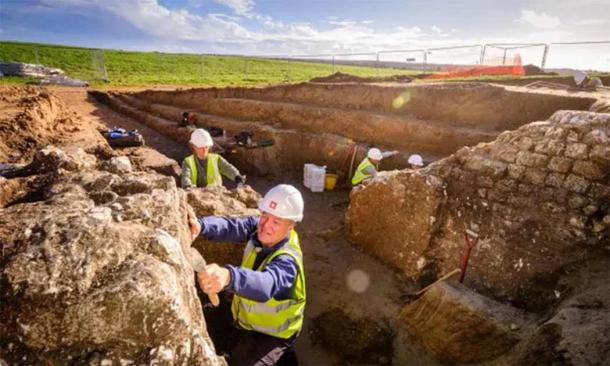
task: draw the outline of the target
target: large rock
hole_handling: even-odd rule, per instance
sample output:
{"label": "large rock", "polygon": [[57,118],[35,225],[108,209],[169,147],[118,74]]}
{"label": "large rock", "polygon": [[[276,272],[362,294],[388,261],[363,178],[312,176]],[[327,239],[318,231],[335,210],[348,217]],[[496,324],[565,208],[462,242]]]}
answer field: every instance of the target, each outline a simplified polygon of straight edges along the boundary
{"label": "large rock", "polygon": [[479,295],[457,283],[439,282],[431,287],[423,296],[403,309],[400,318],[401,324],[406,327],[408,332],[415,336],[426,350],[436,356],[441,362],[452,364],[480,362],[496,358],[511,349],[520,339],[516,330],[525,325],[524,316],[513,308],[501,304]]}
{"label": "large rock", "polygon": [[184,192],[176,187],[172,178],[155,174],[137,173],[119,175],[82,166],[77,172],[66,171],[65,154],[57,151],[42,165],[54,179],[42,193],[40,202],[17,204],[0,211],[0,239],[3,245],[2,276],[0,282],[0,313],[3,320],[0,329],[0,359],[11,364],[162,364],[217,365],[225,363],[217,357],[207,333],[200,303],[196,295],[193,272],[185,254],[190,246],[189,231],[185,218],[188,206]]}
{"label": "large rock", "polygon": [[[198,217],[207,216],[239,217],[248,216],[259,216],[259,211],[255,207],[261,196],[249,186],[232,190],[229,190],[222,186],[220,187],[196,188],[188,190],[187,198],[189,203]],[[229,264],[240,265],[243,254],[244,243],[220,243],[208,240],[202,237],[198,237],[192,245],[207,254],[205,260],[209,263]]]}
{"label": "large rock", "polygon": [[433,176],[426,176],[408,171],[381,172],[377,178],[366,184],[353,189],[350,195],[350,204],[347,216],[347,223],[350,229],[351,239],[355,242],[370,250],[410,276],[416,276],[422,269],[425,263],[424,254],[429,245],[437,223],[438,210],[443,197],[443,189],[442,182]]}
{"label": "large rock", "polygon": [[610,160],[604,158],[610,144],[606,136],[610,128],[610,114],[586,112],[559,111],[547,121],[531,123],[516,130],[502,133],[496,141],[462,149],[453,155],[417,172],[409,170],[381,174],[370,182],[352,192],[348,218],[352,241],[368,248],[385,261],[392,264],[413,279],[431,278],[459,267],[463,255],[465,229],[475,230],[479,235],[479,242],[472,252],[466,278],[467,284],[497,299],[505,299],[527,309],[542,311],[557,302],[558,282],[566,266],[584,262],[599,255],[610,240],[610,227],[606,222],[610,207]]}

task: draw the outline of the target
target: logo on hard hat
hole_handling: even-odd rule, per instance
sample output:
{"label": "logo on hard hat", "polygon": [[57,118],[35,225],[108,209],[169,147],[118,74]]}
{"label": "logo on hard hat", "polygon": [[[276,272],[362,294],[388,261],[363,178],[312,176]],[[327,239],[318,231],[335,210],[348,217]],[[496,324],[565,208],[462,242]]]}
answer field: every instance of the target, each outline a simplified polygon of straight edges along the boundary
{"label": "logo on hard hat", "polygon": [[278,204],[274,201],[270,201],[269,206],[272,209],[276,209],[277,205]]}

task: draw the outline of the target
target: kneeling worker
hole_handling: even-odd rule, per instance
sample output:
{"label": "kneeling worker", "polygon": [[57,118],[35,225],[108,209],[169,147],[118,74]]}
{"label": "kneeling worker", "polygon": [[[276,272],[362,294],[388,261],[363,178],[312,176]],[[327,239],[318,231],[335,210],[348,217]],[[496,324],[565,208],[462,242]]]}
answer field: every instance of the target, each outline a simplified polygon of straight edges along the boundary
{"label": "kneeling worker", "polygon": [[417,169],[422,168],[425,164],[421,155],[417,154],[413,154],[409,156],[408,161],[409,166],[410,164],[411,169]]}
{"label": "kneeling worker", "polygon": [[239,184],[246,183],[244,178],[237,169],[220,155],[209,152],[213,144],[213,140],[210,134],[204,129],[196,129],[191,135],[189,143],[191,150],[194,153],[185,158],[182,164],[181,184],[182,188],[202,187],[218,185],[222,185],[222,175]]}
{"label": "kneeling worker", "polygon": [[368,150],[367,157],[364,158],[358,166],[352,179],[352,185],[357,185],[361,183],[365,180],[374,177],[377,173],[378,167],[381,160],[388,157],[398,154],[398,151],[382,152],[377,148],[372,148]]}
{"label": "kneeling worker", "polygon": [[303,217],[304,202],[300,192],[291,185],[281,184],[268,191],[258,206],[262,213],[260,217],[256,216],[236,218],[227,218],[210,216],[197,219],[189,216],[189,223],[193,239],[199,235],[211,240],[247,243],[240,267],[229,265],[221,267],[216,264],[208,264],[206,271],[197,274],[198,284],[205,293],[217,293],[223,290],[233,291],[232,313],[237,335],[231,339],[237,340],[230,347],[229,365],[274,365],[285,352],[290,352],[293,344],[302,327],[306,300],[305,285],[305,275],[298,235],[294,229],[297,222],[301,221]]}

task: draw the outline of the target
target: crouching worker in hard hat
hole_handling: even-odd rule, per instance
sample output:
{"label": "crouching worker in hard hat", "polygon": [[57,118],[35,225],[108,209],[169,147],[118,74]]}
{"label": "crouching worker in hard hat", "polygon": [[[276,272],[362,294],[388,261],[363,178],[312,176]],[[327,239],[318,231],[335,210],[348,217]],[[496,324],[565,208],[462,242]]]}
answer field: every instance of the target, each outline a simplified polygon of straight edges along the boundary
{"label": "crouching worker in hard hat", "polygon": [[377,173],[379,165],[382,159],[398,154],[398,151],[381,152],[378,148],[372,148],[368,150],[367,155],[359,164],[352,179],[352,185],[357,185],[368,179],[374,177]]}
{"label": "crouching worker in hard hat", "polygon": [[409,166],[410,164],[411,169],[417,169],[422,168],[425,164],[422,157],[418,154],[413,154],[409,156],[408,161]]}
{"label": "crouching worker in hard hat", "polygon": [[221,156],[210,152],[213,142],[211,135],[205,129],[196,129],[191,135],[189,143],[192,153],[192,155],[187,156],[182,163],[181,186],[185,188],[213,186],[218,185],[222,185],[222,175],[239,184],[245,183],[245,179],[236,168]]}
{"label": "crouching worker in hard hat", "polygon": [[209,217],[196,218],[189,217],[189,223],[194,237],[199,235],[211,240],[247,243],[240,267],[229,265],[222,267],[216,264],[211,264],[206,267],[208,273],[198,273],[198,284],[205,293],[217,293],[223,290],[233,291],[232,310],[233,319],[237,329],[237,340],[230,348],[229,365],[274,365],[285,352],[292,352],[292,346],[301,329],[303,323],[306,298],[305,289],[305,275],[298,235],[294,229],[297,222],[301,221],[303,217],[304,202],[300,192],[294,186],[281,184],[268,191],[258,206],[262,213],[260,217],[256,216],[237,218]]}

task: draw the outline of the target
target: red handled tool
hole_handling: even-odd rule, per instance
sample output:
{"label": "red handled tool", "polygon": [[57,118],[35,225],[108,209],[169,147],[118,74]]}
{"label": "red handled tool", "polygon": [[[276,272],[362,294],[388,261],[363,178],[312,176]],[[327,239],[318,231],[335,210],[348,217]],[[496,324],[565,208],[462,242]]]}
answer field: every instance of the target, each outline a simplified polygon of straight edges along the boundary
{"label": "red handled tool", "polygon": [[468,229],[465,232],[465,240],[464,253],[462,258],[461,267],[461,273],[459,281],[461,283],[463,283],[465,276],[468,263],[470,255],[472,250],[477,244],[479,235],[475,232]]}

